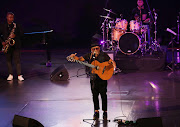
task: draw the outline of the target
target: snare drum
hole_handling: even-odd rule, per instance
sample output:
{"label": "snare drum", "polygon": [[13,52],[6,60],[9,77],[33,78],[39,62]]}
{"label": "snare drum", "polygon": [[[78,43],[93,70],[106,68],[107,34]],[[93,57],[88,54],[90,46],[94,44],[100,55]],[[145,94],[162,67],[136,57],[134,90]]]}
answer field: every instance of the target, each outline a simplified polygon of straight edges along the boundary
{"label": "snare drum", "polygon": [[140,23],[139,22],[135,20],[131,20],[130,23],[130,30],[131,32],[135,32],[135,33],[139,34],[140,30]]}
{"label": "snare drum", "polygon": [[125,32],[127,29],[128,24],[127,20],[123,19],[116,19],[116,23],[115,28],[116,30],[121,32],[121,31]]}

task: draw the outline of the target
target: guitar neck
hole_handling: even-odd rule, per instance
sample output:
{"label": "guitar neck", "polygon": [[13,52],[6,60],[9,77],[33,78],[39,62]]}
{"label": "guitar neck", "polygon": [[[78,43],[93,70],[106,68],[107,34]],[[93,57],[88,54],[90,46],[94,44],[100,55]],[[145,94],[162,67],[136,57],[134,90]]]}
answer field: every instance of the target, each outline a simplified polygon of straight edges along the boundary
{"label": "guitar neck", "polygon": [[76,62],[82,64],[91,68],[95,68],[96,66],[93,65],[82,61],[76,60],[75,59]]}

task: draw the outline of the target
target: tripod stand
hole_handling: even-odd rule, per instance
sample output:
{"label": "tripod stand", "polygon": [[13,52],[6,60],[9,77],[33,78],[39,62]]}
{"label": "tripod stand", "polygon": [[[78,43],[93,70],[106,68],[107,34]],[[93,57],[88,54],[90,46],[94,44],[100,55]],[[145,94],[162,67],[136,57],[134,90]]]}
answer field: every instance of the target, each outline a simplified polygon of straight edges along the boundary
{"label": "tripod stand", "polygon": [[[102,124],[103,124],[103,127],[108,127],[107,123],[111,121],[110,120],[96,119],[83,119],[83,122],[85,122],[92,125],[90,126],[93,127],[99,127],[101,123]],[[91,123],[87,121],[89,121],[94,121]],[[103,122],[101,122],[101,121],[102,121]]]}
{"label": "tripod stand", "polygon": [[150,46],[151,52],[150,54],[152,54],[152,51],[158,51],[159,48],[161,51],[160,45],[157,41],[157,20],[158,14],[157,14],[155,9],[153,9],[154,15],[154,26],[155,30],[154,31],[154,41],[152,41]]}
{"label": "tripod stand", "polygon": [[[172,52],[172,60],[167,66],[173,73],[175,69],[175,65],[174,54],[174,49],[175,51],[174,47],[175,37],[171,37],[171,42],[170,41],[169,46],[171,43]],[[169,66],[172,65],[172,67]]]}
{"label": "tripod stand", "polygon": [[[167,27],[167,31],[173,34],[174,36],[174,38],[171,34],[171,42],[170,41],[169,46],[171,43],[172,46],[171,45],[172,51],[172,61],[170,62],[171,63],[166,66],[173,72],[175,71],[175,66],[174,53],[174,49],[175,51],[174,46],[174,42],[177,44],[179,44],[179,31],[180,26],[179,21],[179,14],[177,17],[177,31],[178,33],[176,33],[170,29],[168,28]],[[177,35],[177,41],[175,41],[176,37]],[[172,67],[169,66],[172,65]]]}

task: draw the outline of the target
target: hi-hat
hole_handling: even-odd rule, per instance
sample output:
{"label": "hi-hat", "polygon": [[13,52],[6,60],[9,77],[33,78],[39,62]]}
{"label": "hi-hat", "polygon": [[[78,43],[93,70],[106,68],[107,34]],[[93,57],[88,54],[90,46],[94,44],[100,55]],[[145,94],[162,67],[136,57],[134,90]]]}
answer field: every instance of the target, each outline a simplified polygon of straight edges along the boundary
{"label": "hi-hat", "polygon": [[116,13],[115,13],[110,9],[111,10],[104,8],[103,7],[104,10],[114,14],[117,15]]}

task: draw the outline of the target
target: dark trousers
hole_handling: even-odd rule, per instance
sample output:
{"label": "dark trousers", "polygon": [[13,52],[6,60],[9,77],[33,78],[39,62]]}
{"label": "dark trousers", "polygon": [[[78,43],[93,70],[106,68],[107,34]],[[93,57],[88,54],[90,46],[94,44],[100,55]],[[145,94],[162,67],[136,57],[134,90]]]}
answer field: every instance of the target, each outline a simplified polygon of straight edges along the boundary
{"label": "dark trousers", "polygon": [[47,61],[51,61],[51,54],[49,44],[47,42],[46,47],[46,49]]}
{"label": "dark trousers", "polygon": [[21,75],[21,69],[20,54],[20,49],[16,49],[13,48],[9,49],[9,51],[5,54],[6,56],[6,58],[8,69],[9,74],[13,74],[12,61],[13,58],[14,60],[14,62],[16,66],[17,74],[17,75]]}
{"label": "dark trousers", "polygon": [[94,108],[94,110],[98,110],[100,109],[99,104],[99,97],[98,99],[99,94],[101,95],[102,103],[102,109],[103,111],[107,111],[107,93],[106,95],[107,91],[107,81],[99,79],[94,79],[96,80],[92,80],[90,81],[91,85],[91,89],[93,98]]}

